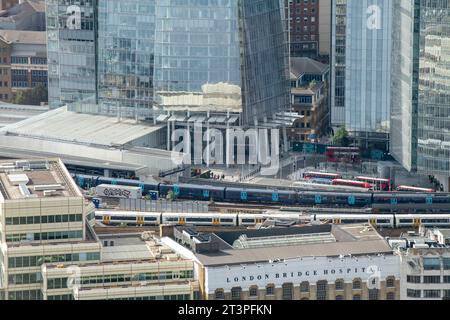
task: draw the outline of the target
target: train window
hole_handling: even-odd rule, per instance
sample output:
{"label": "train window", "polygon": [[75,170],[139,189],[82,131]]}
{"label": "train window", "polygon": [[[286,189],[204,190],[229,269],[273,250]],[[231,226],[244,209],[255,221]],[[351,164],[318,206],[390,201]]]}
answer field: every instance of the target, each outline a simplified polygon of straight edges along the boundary
{"label": "train window", "polygon": [[322,203],[322,199],[321,195],[316,195],[315,198],[315,203],[317,204],[321,204]]}
{"label": "train window", "polygon": [[391,221],[387,219],[378,219],[377,222],[378,224],[382,223],[386,224],[384,223],[390,223]]}
{"label": "train window", "polygon": [[226,223],[230,223],[234,222],[234,220],[230,218],[222,218],[221,217],[220,222]]}
{"label": "train window", "polygon": [[422,223],[447,223],[450,221],[447,219],[422,219]]}
{"label": "train window", "polygon": [[413,221],[413,219],[400,219],[400,221],[399,219],[400,223],[412,223]]}
{"label": "train window", "polygon": [[355,205],[356,201],[356,200],[355,196],[349,196],[348,199],[348,204],[351,205]]}
{"label": "train window", "polygon": [[242,219],[242,223],[255,223],[255,219]]}
{"label": "train window", "polygon": [[178,221],[178,217],[168,217],[167,216],[166,221],[173,222],[177,222]]}
{"label": "train window", "polygon": [[145,221],[157,221],[157,218],[155,217],[145,217]]}
{"label": "train window", "polygon": [[212,222],[212,218],[188,218],[187,217],[186,222]]}

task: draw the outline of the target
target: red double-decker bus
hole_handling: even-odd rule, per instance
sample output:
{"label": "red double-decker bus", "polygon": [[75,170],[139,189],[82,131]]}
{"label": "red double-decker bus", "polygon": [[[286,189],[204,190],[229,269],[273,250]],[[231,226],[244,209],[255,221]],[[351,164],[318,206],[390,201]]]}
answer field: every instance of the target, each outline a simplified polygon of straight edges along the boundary
{"label": "red double-decker bus", "polygon": [[326,179],[331,180],[343,178],[342,177],[340,174],[331,173],[319,172],[315,172],[309,171],[311,172],[305,172],[303,173],[303,177],[305,180],[316,179]]}
{"label": "red double-decker bus", "polygon": [[370,183],[373,187],[374,189],[378,190],[389,191],[391,188],[391,184],[389,179],[375,178],[371,177],[367,177],[359,176],[360,177],[356,177],[355,180]]}
{"label": "red double-decker bus", "polygon": [[423,188],[408,186],[399,186],[395,189],[398,191],[405,192],[407,191],[412,192],[423,192],[430,193],[435,192],[435,190],[427,188]]}
{"label": "red double-decker bus", "polygon": [[367,189],[371,189],[372,187],[372,185],[370,183],[366,182],[350,180],[338,179],[336,179],[332,181],[332,185],[349,186],[353,187],[357,187]]}
{"label": "red double-decker bus", "polygon": [[327,161],[330,162],[338,162],[357,163],[361,161],[361,155],[360,148],[356,147],[327,147],[326,152]]}

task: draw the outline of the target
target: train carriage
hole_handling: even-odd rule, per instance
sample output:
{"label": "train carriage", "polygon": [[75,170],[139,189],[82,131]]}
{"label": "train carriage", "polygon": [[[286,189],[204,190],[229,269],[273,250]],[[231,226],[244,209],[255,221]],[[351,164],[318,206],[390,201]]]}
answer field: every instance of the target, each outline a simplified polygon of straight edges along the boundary
{"label": "train carriage", "polygon": [[209,213],[162,213],[162,224],[179,225],[184,225],[207,226],[237,226],[237,214],[231,214]]}
{"label": "train carriage", "polygon": [[251,203],[284,204],[292,205],[296,204],[297,200],[297,194],[295,191],[285,190],[256,189],[228,188],[225,188],[225,197],[227,201],[245,203]]}
{"label": "train carriage", "polygon": [[395,214],[396,224],[396,228],[417,227],[421,226],[428,227],[448,227],[450,224],[450,214],[429,214],[425,215],[421,214]]}
{"label": "train carriage", "polygon": [[118,211],[95,211],[95,219],[100,222],[106,225],[119,225],[123,224],[137,226],[135,225],[150,226],[157,226],[161,224],[161,213],[140,212]]}
{"label": "train carriage", "polygon": [[395,220],[393,215],[376,215],[368,214],[370,215],[352,214],[315,214],[312,219],[314,221],[328,221],[334,224],[369,224],[378,227],[393,228]]}
{"label": "train carriage", "polygon": [[161,196],[164,197],[168,195],[171,190],[176,197],[183,199],[197,200],[208,201],[212,200],[217,201],[224,201],[224,187],[220,187],[205,185],[181,184],[159,184],[159,191]]}

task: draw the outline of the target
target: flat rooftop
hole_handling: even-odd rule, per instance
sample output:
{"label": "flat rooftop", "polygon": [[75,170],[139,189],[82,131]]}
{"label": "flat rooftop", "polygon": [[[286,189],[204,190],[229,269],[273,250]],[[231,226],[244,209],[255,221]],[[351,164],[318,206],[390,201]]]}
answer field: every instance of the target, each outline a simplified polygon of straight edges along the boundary
{"label": "flat rooftop", "polygon": [[4,199],[11,200],[44,198],[59,197],[82,197],[82,194],[76,186],[67,170],[59,159],[42,159],[38,160],[0,160],[0,192]]}
{"label": "flat rooftop", "polygon": [[142,239],[141,234],[133,233],[128,234],[97,235],[102,245],[102,263],[124,261],[153,261],[163,259],[163,260],[171,257],[173,261],[177,255],[173,250],[166,246],[162,245],[156,237],[151,237],[147,239]]}
{"label": "flat rooftop", "polygon": [[117,118],[98,115],[85,114],[68,111],[67,107],[62,107],[45,113],[6,127],[7,134],[52,140],[88,144],[94,144],[104,146],[121,146],[157,131],[164,127],[164,125],[154,125],[136,124],[134,120],[125,119],[118,122]]}
{"label": "flat rooftop", "polygon": [[[202,264],[206,266],[217,266],[267,262],[271,260],[282,260],[295,259],[305,257],[338,257],[342,255],[350,255],[355,256],[381,254],[389,255],[393,254],[393,250],[383,238],[373,228],[366,225],[357,224],[353,225],[337,226],[333,225],[293,228],[277,228],[265,230],[257,231],[220,232],[212,235],[222,239],[224,245],[220,246],[222,249],[217,252],[203,253],[195,253],[195,255]],[[232,242],[242,235],[245,235],[250,238],[274,236],[274,240],[282,235],[291,236],[295,234],[301,235],[312,234],[317,234],[319,239],[319,234],[323,234],[328,232],[334,237],[335,241],[326,243],[307,243],[287,245],[281,244],[255,248],[243,248],[236,249],[231,246]]]}

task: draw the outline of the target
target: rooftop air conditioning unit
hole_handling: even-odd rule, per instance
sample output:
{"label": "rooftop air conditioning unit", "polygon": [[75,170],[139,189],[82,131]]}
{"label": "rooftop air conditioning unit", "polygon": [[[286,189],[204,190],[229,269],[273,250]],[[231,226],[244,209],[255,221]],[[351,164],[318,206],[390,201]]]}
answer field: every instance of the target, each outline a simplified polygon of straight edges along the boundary
{"label": "rooftop air conditioning unit", "polygon": [[58,193],[57,190],[46,190],[44,192],[43,191],[44,197],[48,197],[56,195]]}

